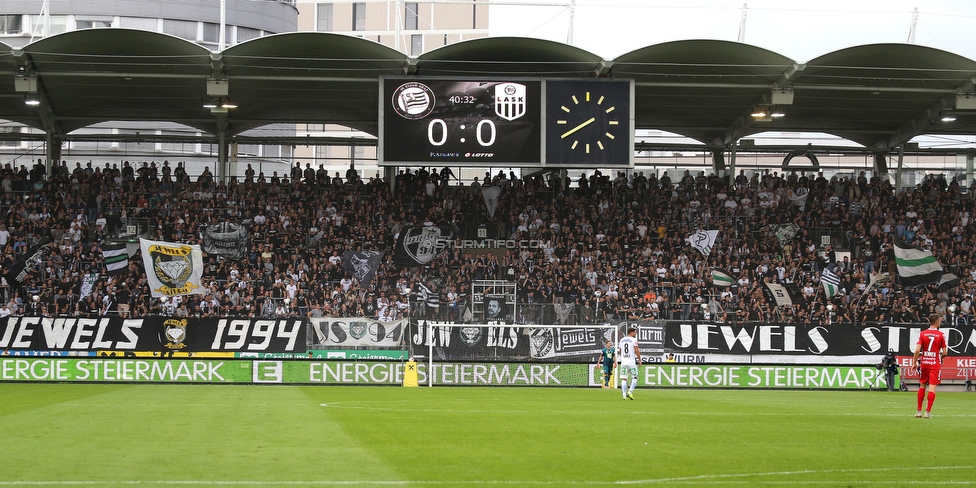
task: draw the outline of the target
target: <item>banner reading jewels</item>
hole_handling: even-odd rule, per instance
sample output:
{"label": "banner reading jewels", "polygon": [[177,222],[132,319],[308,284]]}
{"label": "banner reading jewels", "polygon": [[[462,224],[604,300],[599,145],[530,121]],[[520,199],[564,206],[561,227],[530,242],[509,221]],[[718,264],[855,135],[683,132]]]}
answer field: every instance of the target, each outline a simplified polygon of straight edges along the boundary
{"label": "banner reading jewels", "polygon": [[[665,327],[664,352],[673,354],[705,356],[708,362],[741,362],[745,360],[755,362],[784,363],[821,362],[828,356],[849,364],[876,359],[891,349],[898,355],[912,355],[920,331],[928,327],[920,324],[881,324],[866,326],[850,324],[838,324],[827,326],[807,324],[730,324],[669,322]],[[950,356],[976,356],[976,330],[972,325],[940,328],[946,337]]]}
{"label": "banner reading jewels", "polygon": [[113,351],[123,355],[126,351],[157,352],[306,352],[306,328],[304,320],[216,319],[198,319],[155,317],[128,319],[114,317],[92,318],[58,317],[8,317],[0,320],[0,348],[13,351]]}
{"label": "banner reading jewels", "polygon": [[[364,361],[224,360],[78,358],[4,358],[0,359],[0,382],[21,382],[195,383],[272,384],[397,385],[402,384],[405,363]],[[643,387],[820,389],[857,389],[880,388],[884,386],[882,375],[875,367],[829,366],[768,366],[655,364],[639,367],[639,385]],[[420,385],[431,379],[435,385],[478,386],[599,386],[602,379],[597,367],[587,364],[469,363],[434,363],[433,370],[425,364],[418,364]]]}
{"label": "banner reading jewels", "polygon": [[595,360],[608,340],[615,344],[626,332],[629,327],[637,327],[640,350],[646,355],[662,354],[665,330],[663,323],[644,321],[568,328],[481,325],[466,327],[442,327],[440,323],[433,322],[410,325],[409,344],[412,355],[422,357],[427,356],[427,324],[430,328],[433,341],[434,357],[441,360],[482,360],[513,361],[529,359],[550,362],[590,362]]}

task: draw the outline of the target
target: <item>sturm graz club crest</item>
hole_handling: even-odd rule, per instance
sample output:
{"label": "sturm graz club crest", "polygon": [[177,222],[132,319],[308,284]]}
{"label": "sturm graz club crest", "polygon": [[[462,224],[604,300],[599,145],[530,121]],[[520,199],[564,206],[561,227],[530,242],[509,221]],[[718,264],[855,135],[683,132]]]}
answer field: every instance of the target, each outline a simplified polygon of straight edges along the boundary
{"label": "sturm graz club crest", "polygon": [[192,247],[184,245],[177,246],[154,244],[147,249],[152,263],[152,271],[157,279],[162,283],[162,287],[158,291],[168,296],[191,293],[198,286],[188,281],[193,275],[194,269],[192,257]]}
{"label": "sturm graz club crest", "polygon": [[187,319],[166,319],[162,325],[162,340],[164,347],[172,350],[185,348]]}
{"label": "sturm graz club crest", "polygon": [[422,119],[428,115],[433,111],[435,104],[435,96],[431,89],[422,83],[416,82],[408,82],[400,86],[394,91],[392,99],[392,105],[397,114],[406,119],[411,120],[417,120]]}
{"label": "sturm graz club crest", "polygon": [[513,83],[503,83],[495,86],[495,111],[498,116],[506,120],[512,121],[525,115],[527,106],[526,99],[526,86],[521,84]]}

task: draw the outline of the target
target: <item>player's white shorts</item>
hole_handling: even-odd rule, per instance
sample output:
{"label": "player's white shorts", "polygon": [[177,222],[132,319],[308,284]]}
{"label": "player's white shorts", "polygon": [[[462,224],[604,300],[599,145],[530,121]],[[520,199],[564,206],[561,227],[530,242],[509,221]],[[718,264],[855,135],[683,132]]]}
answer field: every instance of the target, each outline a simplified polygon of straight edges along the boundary
{"label": "player's white shorts", "polygon": [[636,364],[627,362],[629,363],[621,363],[619,367],[620,375],[621,378],[632,378],[636,379],[638,374],[638,370]]}

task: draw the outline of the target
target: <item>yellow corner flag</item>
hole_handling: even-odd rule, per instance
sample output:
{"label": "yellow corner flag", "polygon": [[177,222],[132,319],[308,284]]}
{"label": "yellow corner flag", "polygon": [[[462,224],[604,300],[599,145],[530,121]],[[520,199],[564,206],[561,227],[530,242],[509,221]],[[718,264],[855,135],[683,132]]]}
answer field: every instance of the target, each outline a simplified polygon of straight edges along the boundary
{"label": "yellow corner flag", "polygon": [[405,364],[405,368],[403,378],[403,387],[418,387],[418,377],[417,362],[411,358]]}
{"label": "yellow corner flag", "polygon": [[615,389],[616,387],[616,366],[614,366],[611,373],[609,380],[609,388],[611,389]]}

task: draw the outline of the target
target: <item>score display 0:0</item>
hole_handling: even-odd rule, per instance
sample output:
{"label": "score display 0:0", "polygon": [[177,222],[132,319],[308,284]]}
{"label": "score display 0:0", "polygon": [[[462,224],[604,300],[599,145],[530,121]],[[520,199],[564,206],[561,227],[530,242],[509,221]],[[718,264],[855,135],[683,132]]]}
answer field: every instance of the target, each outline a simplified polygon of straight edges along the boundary
{"label": "score display 0:0", "polygon": [[[447,141],[449,136],[447,124],[443,119],[435,118],[428,123],[427,131],[428,141],[432,146],[443,146]],[[488,119],[480,120],[475,129],[475,138],[480,145],[484,147],[488,147],[494,144],[496,136],[496,128],[494,122]],[[483,137],[487,125],[489,138],[486,141]],[[458,130],[466,130],[466,125],[459,125]],[[460,143],[466,142],[466,137],[460,137]],[[435,136],[440,136],[436,140]]]}

